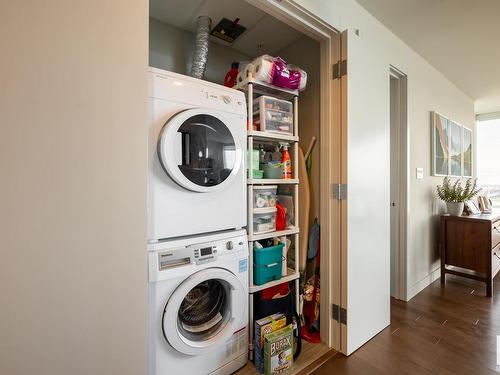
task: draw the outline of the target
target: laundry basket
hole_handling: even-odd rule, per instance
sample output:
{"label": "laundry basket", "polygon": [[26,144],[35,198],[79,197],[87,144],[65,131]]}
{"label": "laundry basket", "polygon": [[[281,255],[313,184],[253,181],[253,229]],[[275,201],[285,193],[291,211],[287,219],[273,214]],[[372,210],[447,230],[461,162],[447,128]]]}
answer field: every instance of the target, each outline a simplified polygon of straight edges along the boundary
{"label": "laundry basket", "polygon": [[282,275],[283,249],[284,245],[285,244],[281,243],[280,244],[273,246],[260,249],[254,249],[254,264],[253,281],[255,285],[261,285],[271,281],[281,279]]}

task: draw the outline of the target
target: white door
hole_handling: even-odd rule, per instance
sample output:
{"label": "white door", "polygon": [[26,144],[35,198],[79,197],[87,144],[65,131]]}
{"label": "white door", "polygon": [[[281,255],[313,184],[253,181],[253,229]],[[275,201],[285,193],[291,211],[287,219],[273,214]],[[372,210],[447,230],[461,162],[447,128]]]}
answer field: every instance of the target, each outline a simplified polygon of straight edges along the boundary
{"label": "white door", "polygon": [[229,339],[233,333],[239,329],[244,319],[248,319],[244,307],[247,302],[247,293],[242,283],[234,274],[221,268],[209,268],[191,275],[175,289],[166,304],[163,316],[163,333],[165,338],[172,347],[182,353],[190,355],[200,355],[209,353],[212,348],[223,343]]}
{"label": "white door", "polygon": [[224,115],[216,111],[205,109],[189,109],[174,115],[163,127],[158,138],[158,156],[163,168],[176,183],[189,190],[196,192],[208,192],[221,189],[228,185],[242,167],[243,161],[243,153],[242,146],[231,130],[227,120]]}
{"label": "white door", "polygon": [[[389,104],[383,109],[370,101],[373,95],[386,96],[389,103],[389,83],[386,76],[371,75],[367,83],[366,69],[368,65],[361,61],[350,61],[347,55],[348,51],[360,48],[359,39],[347,42],[347,33],[344,31],[342,41],[343,59],[347,60],[347,74],[340,79],[344,82],[342,96],[344,100],[351,97],[347,92],[347,85],[352,95],[366,95],[363,111],[347,103],[343,108],[343,131],[346,135],[343,144],[346,149],[342,163],[344,169],[342,183],[347,184],[347,199],[342,200],[343,221],[342,240],[342,309],[339,315],[343,322],[341,330],[341,350],[348,356],[390,324],[390,147]],[[373,113],[386,114],[387,122],[373,121]],[[370,61],[375,72],[383,68],[383,62]],[[371,87],[378,87],[382,80],[386,87],[385,91],[375,93]]]}

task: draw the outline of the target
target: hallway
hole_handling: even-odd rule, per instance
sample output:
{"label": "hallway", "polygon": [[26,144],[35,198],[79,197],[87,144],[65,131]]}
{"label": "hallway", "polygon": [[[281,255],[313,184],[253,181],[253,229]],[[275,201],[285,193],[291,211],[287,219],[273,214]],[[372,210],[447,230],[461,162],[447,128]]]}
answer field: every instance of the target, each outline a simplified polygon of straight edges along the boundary
{"label": "hallway", "polygon": [[500,277],[495,281],[494,298],[485,298],[485,286],[481,283],[448,275],[445,288],[441,286],[439,279],[407,303],[395,300],[391,301],[391,325],[348,358],[337,354],[313,373],[318,375],[339,374],[467,374],[496,374],[496,338],[500,331],[500,306],[496,298],[500,298]]}

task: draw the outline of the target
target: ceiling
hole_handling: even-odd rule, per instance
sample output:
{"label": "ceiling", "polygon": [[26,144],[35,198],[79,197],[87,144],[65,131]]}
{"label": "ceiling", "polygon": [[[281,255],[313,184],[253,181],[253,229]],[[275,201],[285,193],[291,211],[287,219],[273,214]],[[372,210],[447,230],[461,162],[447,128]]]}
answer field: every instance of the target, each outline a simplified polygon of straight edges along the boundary
{"label": "ceiling", "polygon": [[470,97],[474,100],[477,113],[500,111],[500,49],[498,45],[500,34],[500,0],[356,0],[365,8],[435,67]]}
{"label": "ceiling", "polygon": [[[248,28],[230,47],[249,57],[255,57],[265,53],[274,54],[298,40],[302,36],[300,32],[283,23],[243,0],[150,0],[150,17],[173,26],[194,32],[196,19],[201,15],[209,16],[212,20],[213,27],[223,18],[231,20],[240,19],[239,24]],[[230,46],[219,39],[211,37],[213,41],[224,45]]]}

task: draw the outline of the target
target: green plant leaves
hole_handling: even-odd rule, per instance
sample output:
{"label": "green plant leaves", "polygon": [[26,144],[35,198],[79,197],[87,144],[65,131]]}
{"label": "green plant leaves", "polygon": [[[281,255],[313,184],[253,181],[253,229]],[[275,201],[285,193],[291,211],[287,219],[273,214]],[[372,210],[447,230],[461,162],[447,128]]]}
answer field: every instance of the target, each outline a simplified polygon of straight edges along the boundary
{"label": "green plant leaves", "polygon": [[477,179],[470,178],[466,180],[464,187],[458,178],[453,184],[449,177],[445,177],[442,184],[436,187],[437,194],[440,199],[446,202],[463,202],[467,201],[471,199],[478,194],[480,190],[477,186]]}

